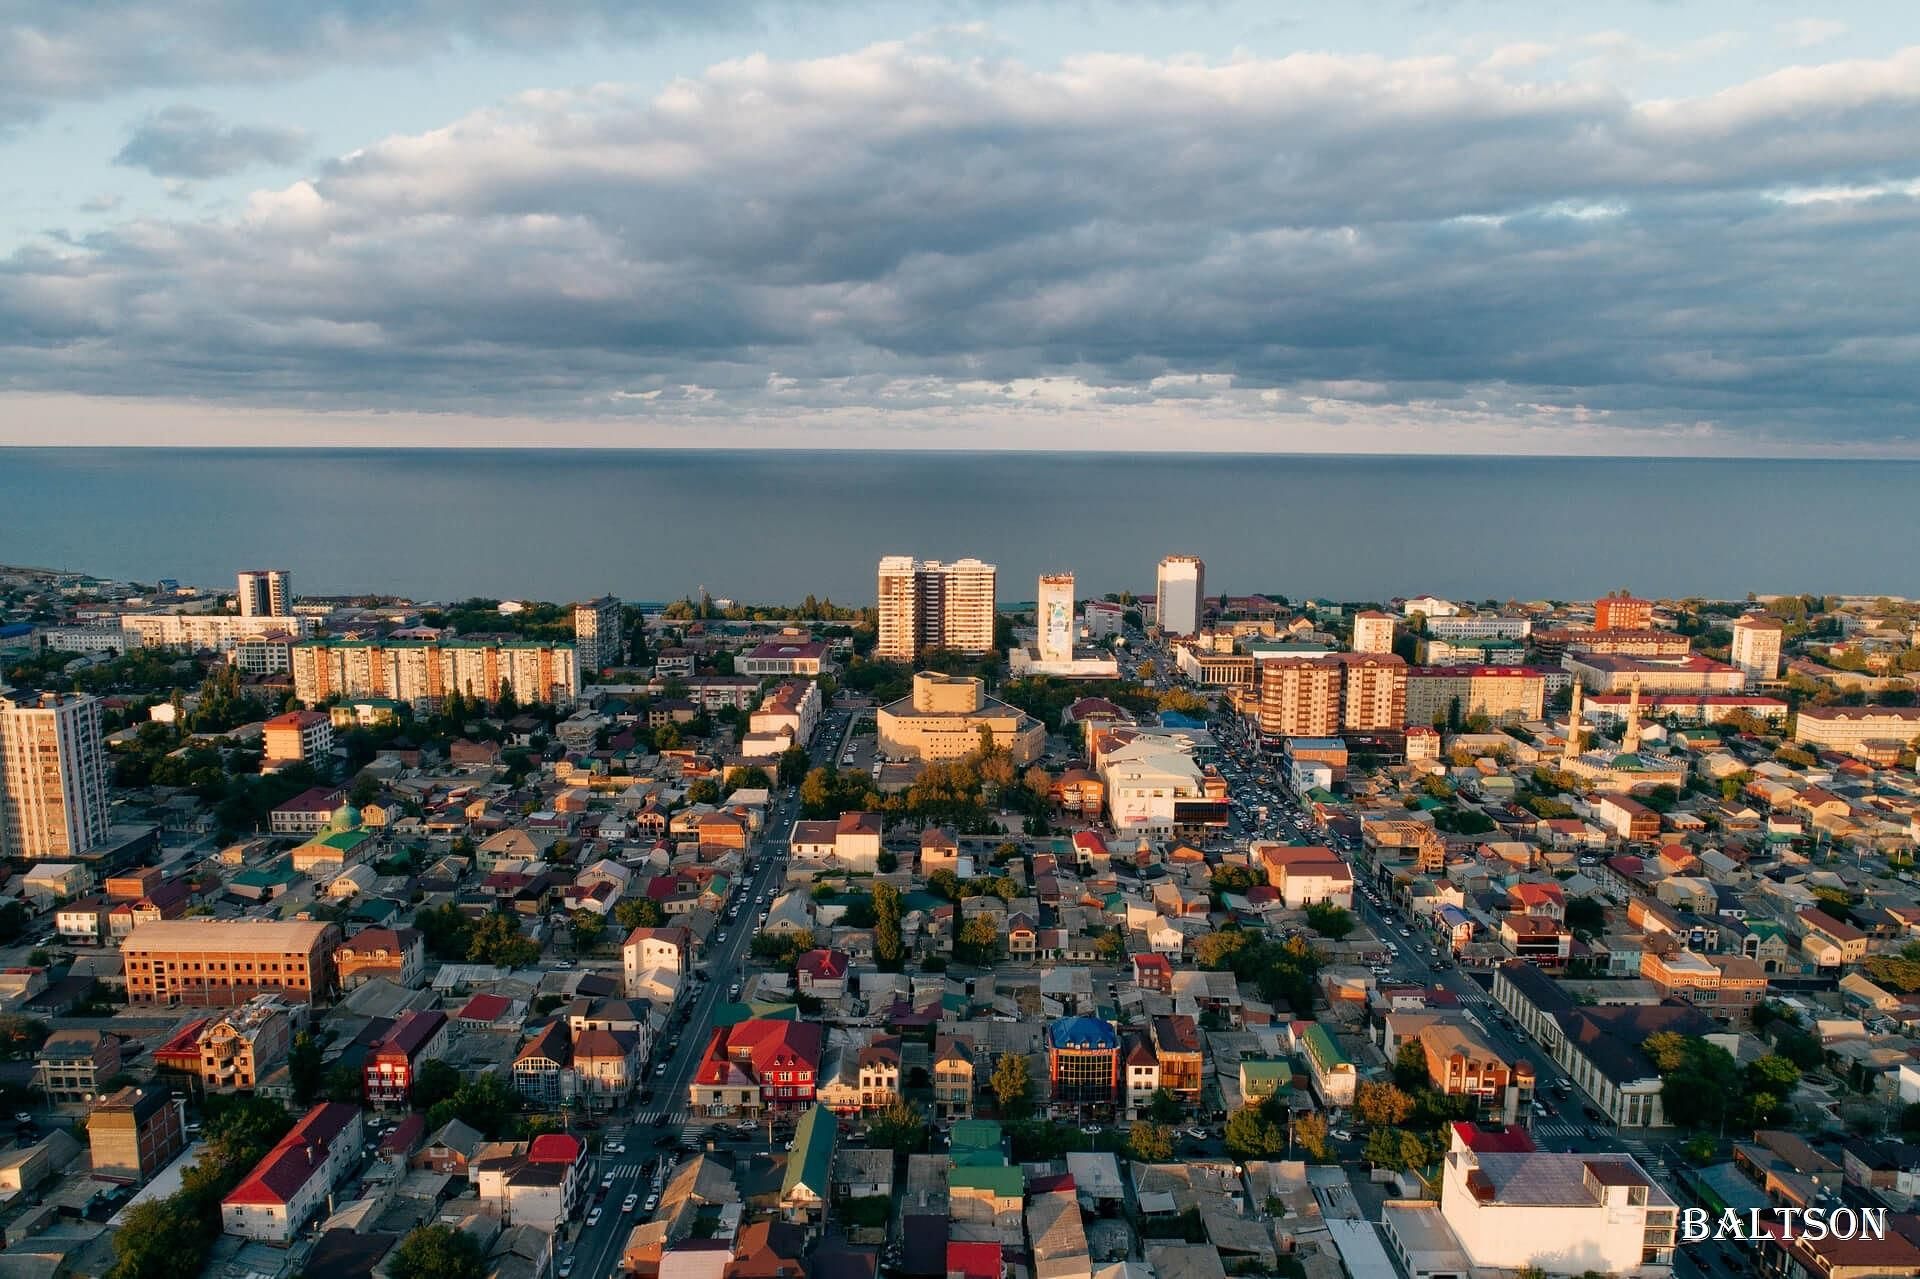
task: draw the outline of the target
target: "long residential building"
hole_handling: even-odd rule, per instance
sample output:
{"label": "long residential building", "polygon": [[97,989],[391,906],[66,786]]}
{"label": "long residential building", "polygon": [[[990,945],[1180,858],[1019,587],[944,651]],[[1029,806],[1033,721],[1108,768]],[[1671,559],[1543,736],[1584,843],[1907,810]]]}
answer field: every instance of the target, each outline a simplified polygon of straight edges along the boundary
{"label": "long residential building", "polygon": [[278,633],[298,638],[311,635],[316,627],[312,617],[287,614],[237,616],[225,614],[171,613],[130,613],[119,618],[120,630],[126,638],[126,646],[181,650],[231,652],[246,641]]}
{"label": "long residential building", "polygon": [[909,556],[886,556],[878,562],[878,633],[874,656],[882,660],[909,662],[924,652],[939,649],[981,655],[993,649],[997,568],[972,557],[950,562],[916,560]]}
{"label": "long residential building", "polygon": [[63,861],[106,842],[110,815],[105,751],[99,700],[87,694],[6,692],[0,692],[0,855],[38,861]]}
{"label": "long residential building", "polygon": [[1545,705],[1547,673],[1538,669],[1512,666],[1465,666],[1431,667],[1412,667],[1407,672],[1405,722],[1411,725],[1434,725],[1481,714],[1495,723],[1516,723],[1543,718]]}
{"label": "long residential building", "polygon": [[1796,742],[1842,752],[1855,752],[1875,744],[1907,746],[1920,736],[1920,707],[1867,706],[1861,707],[1831,706],[1802,706],[1795,717],[1794,738]]}
{"label": "long residential building", "polygon": [[265,992],[278,991],[291,999],[317,1003],[333,990],[331,957],[341,934],[332,923],[305,921],[216,921],[196,918],[148,922],[135,927],[121,947],[130,1002],[206,1006],[237,1006]]}
{"label": "long residential building", "polygon": [[496,701],[509,686],[520,703],[545,702],[564,709],[574,705],[582,681],[578,650],[573,644],[541,641],[450,640],[318,639],[294,643],[292,653],[295,696],[310,706],[332,696],[389,698],[409,702],[418,710],[432,710],[454,692],[486,704]]}
{"label": "long residential building", "polygon": [[331,1101],[313,1107],[220,1203],[224,1233],[271,1243],[289,1243],[309,1219],[322,1209],[330,1192],[361,1161],[363,1122],[359,1106]]}
{"label": "long residential building", "polygon": [[1637,681],[1645,693],[1689,692],[1736,693],[1744,691],[1747,676],[1739,668],[1698,655],[1644,658],[1600,653],[1570,653],[1561,660],[1564,668],[1590,692],[1625,692]]}

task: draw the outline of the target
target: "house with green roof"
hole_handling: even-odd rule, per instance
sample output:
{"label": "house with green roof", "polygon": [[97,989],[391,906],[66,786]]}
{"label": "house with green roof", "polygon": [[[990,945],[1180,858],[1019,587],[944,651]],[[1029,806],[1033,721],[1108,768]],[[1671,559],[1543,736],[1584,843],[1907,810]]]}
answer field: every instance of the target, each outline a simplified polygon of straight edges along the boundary
{"label": "house with green roof", "polygon": [[779,1206],[785,1221],[814,1227],[824,1225],[830,1190],[830,1173],[838,1135],[838,1120],[830,1111],[816,1103],[799,1120],[782,1179]]}
{"label": "house with green roof", "polygon": [[966,1119],[953,1122],[949,1134],[949,1163],[954,1167],[1003,1166],[1007,1163],[1002,1127],[997,1121],[982,1119]]}
{"label": "house with green roof", "polygon": [[300,877],[293,867],[289,858],[281,857],[270,863],[238,873],[228,882],[228,890],[236,896],[256,901],[270,901],[286,893]]}
{"label": "house with green roof", "polygon": [[954,1220],[1017,1228],[1021,1225],[1024,1206],[1025,1174],[1020,1167],[1004,1166],[967,1166],[951,1168],[948,1177],[950,1215]]}
{"label": "house with green roof", "polygon": [[1339,1047],[1327,1029],[1318,1022],[1295,1023],[1295,1030],[1314,1090],[1323,1104],[1329,1107],[1352,1106],[1357,1088],[1357,1072],[1353,1063]]}
{"label": "house with green roof", "polygon": [[1277,1093],[1288,1092],[1292,1087],[1292,1068],[1286,1061],[1277,1060],[1241,1059],[1239,1073],[1239,1083],[1243,1100],[1249,1104],[1261,1102]]}

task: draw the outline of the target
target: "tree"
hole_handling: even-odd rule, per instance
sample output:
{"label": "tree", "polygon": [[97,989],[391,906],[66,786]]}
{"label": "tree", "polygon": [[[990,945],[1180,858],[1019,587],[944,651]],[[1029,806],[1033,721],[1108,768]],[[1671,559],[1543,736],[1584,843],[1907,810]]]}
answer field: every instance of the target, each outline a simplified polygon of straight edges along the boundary
{"label": "tree", "polygon": [[1356,922],[1351,912],[1331,903],[1317,903],[1308,907],[1306,913],[1307,922],[1317,933],[1337,941],[1349,935],[1356,928]]}
{"label": "tree", "polygon": [[409,1233],[396,1250],[388,1268],[391,1279],[485,1279],[487,1269],[481,1247],[466,1232],[444,1224],[434,1223],[418,1227]]}
{"label": "tree", "polygon": [[1393,1067],[1394,1084],[1404,1092],[1413,1094],[1429,1086],[1429,1077],[1424,1050],[1418,1040],[1410,1039],[1401,1044],[1397,1051]]}
{"label": "tree", "polygon": [[623,929],[630,930],[637,928],[655,928],[664,925],[664,915],[658,903],[649,898],[625,898],[617,904],[613,916]]}
{"label": "tree", "polygon": [[694,783],[686,793],[686,799],[689,804],[716,804],[721,798],[719,786],[710,779],[703,779]]}
{"label": "tree", "polygon": [[959,878],[953,870],[943,867],[933,871],[928,877],[928,888],[931,893],[951,901],[957,901],[960,897]]}
{"label": "tree", "polygon": [[504,912],[496,911],[485,916],[473,926],[467,957],[470,962],[492,964],[509,968],[529,967],[539,960],[539,945],[520,934],[516,920]]}
{"label": "tree", "polygon": [[998,930],[992,918],[981,913],[961,926],[956,942],[956,955],[962,962],[978,964],[990,961],[997,952],[1000,940]]}
{"label": "tree", "polygon": [[1024,1117],[1031,1107],[1030,1095],[1032,1086],[1028,1062],[1024,1056],[1010,1052],[999,1054],[988,1083],[999,1104],[1001,1114],[1008,1118]]}
{"label": "tree", "polygon": [[1165,1124],[1154,1122],[1137,1122],[1131,1126],[1128,1138],[1128,1151],[1134,1158],[1147,1162],[1167,1162],[1173,1158],[1174,1146],[1172,1129]]}
{"label": "tree", "polygon": [[193,1212],[190,1205],[177,1195],[147,1201],[129,1208],[119,1230],[114,1234],[115,1263],[108,1272],[108,1279],[195,1279],[202,1267],[204,1254],[213,1232]]}
{"label": "tree", "polygon": [[321,1047],[310,1032],[302,1031],[294,1037],[289,1052],[288,1064],[290,1085],[295,1103],[309,1105],[319,1092],[323,1081],[324,1072]]}
{"label": "tree", "polygon": [[889,850],[883,848],[876,857],[876,868],[879,874],[893,874],[898,868],[899,860],[896,854]]}
{"label": "tree", "polygon": [[1376,1127],[1393,1128],[1404,1124],[1413,1114],[1415,1107],[1414,1098],[1392,1083],[1366,1081],[1360,1084],[1357,1090],[1355,1108],[1363,1121]]}
{"label": "tree", "polygon": [[787,748],[779,757],[777,767],[778,784],[783,787],[800,785],[806,778],[810,767],[810,758],[808,752],[801,746],[795,745]]}
{"label": "tree", "polygon": [[900,924],[900,894],[894,886],[885,882],[875,881],[872,894],[875,919],[875,959],[882,971],[898,971],[904,960],[904,949]]}
{"label": "tree", "polygon": [[1149,1099],[1148,1116],[1155,1124],[1171,1125],[1179,1122],[1185,1115],[1185,1107],[1174,1093],[1166,1087],[1155,1088]]}
{"label": "tree", "polygon": [[730,792],[742,789],[770,789],[773,783],[765,769],[757,766],[744,766],[731,769],[726,776],[726,789]]}
{"label": "tree", "polygon": [[870,1123],[868,1129],[868,1142],[874,1149],[890,1149],[908,1153],[919,1153],[925,1149],[927,1142],[927,1129],[924,1114],[903,1098],[897,1096]]}
{"label": "tree", "polygon": [[1567,926],[1574,932],[1591,935],[1603,931],[1605,924],[1605,913],[1603,905],[1593,897],[1575,897],[1567,900],[1565,913]]}
{"label": "tree", "polygon": [[462,1079],[458,1071],[444,1060],[433,1058],[423,1063],[413,1079],[410,1092],[411,1103],[416,1110],[428,1110],[454,1096],[461,1086]]}
{"label": "tree", "polygon": [[569,921],[576,950],[587,951],[594,949],[601,941],[607,931],[607,919],[597,912],[586,908],[579,908],[574,911]]}
{"label": "tree", "polygon": [[1293,1121],[1292,1131],[1295,1141],[1315,1160],[1324,1161],[1328,1159],[1330,1149],[1328,1144],[1329,1128],[1324,1116],[1317,1113],[1308,1113]]}
{"label": "tree", "polygon": [[439,959],[456,962],[467,960],[471,947],[474,928],[473,922],[450,901],[438,907],[426,908],[416,912],[414,925],[422,934],[428,951]]}

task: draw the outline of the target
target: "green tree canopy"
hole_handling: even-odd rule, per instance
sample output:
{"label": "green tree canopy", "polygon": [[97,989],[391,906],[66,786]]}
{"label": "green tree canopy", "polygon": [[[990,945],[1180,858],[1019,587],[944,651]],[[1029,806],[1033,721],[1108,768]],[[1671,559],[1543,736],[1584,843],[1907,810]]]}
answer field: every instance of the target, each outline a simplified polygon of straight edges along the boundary
{"label": "green tree canopy", "polygon": [[433,1223],[415,1228],[401,1242],[388,1266],[392,1279],[485,1279],[487,1269],[484,1255],[478,1243],[467,1233],[445,1224]]}

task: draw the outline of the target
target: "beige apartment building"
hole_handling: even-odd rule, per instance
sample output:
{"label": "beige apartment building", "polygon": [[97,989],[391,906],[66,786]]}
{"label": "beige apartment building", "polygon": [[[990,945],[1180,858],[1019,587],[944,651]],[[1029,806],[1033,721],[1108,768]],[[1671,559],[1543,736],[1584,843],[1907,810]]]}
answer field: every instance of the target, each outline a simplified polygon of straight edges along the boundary
{"label": "beige apartment building", "polygon": [[1747,615],[1736,620],[1732,627],[1730,662],[1744,672],[1749,681],[1770,681],[1778,678],[1784,628],[1780,620],[1758,615]]}
{"label": "beige apartment building", "polygon": [[489,704],[499,699],[503,688],[510,687],[519,703],[541,701],[566,709],[574,705],[581,683],[581,662],[573,644],[536,641],[444,641],[315,639],[293,644],[292,661],[296,697],[311,706],[331,696],[388,698],[409,702],[417,709],[430,710],[454,692]]}
{"label": "beige apartment building", "polygon": [[1045,748],[1045,726],[1021,710],[986,695],[983,682],[977,678],[920,671],[914,675],[911,694],[879,709],[876,715],[880,754],[891,758],[948,761],[962,759],[980,747],[982,727],[990,731],[996,748],[1009,750],[1015,763],[1023,766],[1037,759]]}
{"label": "beige apartment building", "polygon": [[340,939],[338,927],[330,923],[303,921],[214,921],[202,919],[178,919],[140,924],[121,945],[129,1002],[207,1006],[238,1006],[263,993],[277,991],[294,1000],[318,1003],[332,992],[331,956]]}
{"label": "beige apartment building", "polygon": [[1352,732],[1373,732],[1397,730],[1404,726],[1408,676],[1408,668],[1403,658],[1389,653],[1350,653],[1337,655],[1336,660],[1342,669],[1342,728]]}
{"label": "beige apartment building", "polygon": [[302,763],[319,766],[332,752],[334,740],[331,714],[313,711],[291,711],[269,719],[263,725],[264,762],[271,766],[285,766]]}
{"label": "beige apartment building", "polygon": [[1475,667],[1415,667],[1408,671],[1405,722],[1411,725],[1429,725],[1447,721],[1457,705],[1461,718],[1482,714],[1495,723],[1519,723],[1544,717],[1546,672],[1526,667],[1479,666]]}
{"label": "beige apartment building", "polygon": [[1352,650],[1357,653],[1392,653],[1395,628],[1394,619],[1386,613],[1370,610],[1355,614]]}
{"label": "beige apartment building", "polygon": [[573,623],[580,668],[583,672],[596,673],[623,660],[622,606],[619,598],[610,595],[573,605]]}
{"label": "beige apartment building", "polygon": [[1343,666],[1329,657],[1279,653],[1272,656],[1259,655],[1256,665],[1257,718],[1261,734],[1268,737],[1327,737],[1337,735],[1341,729]]}
{"label": "beige apartment building", "polygon": [[95,848],[106,840],[109,826],[108,775],[99,701],[90,695],[54,693],[17,694],[0,692],[0,856],[34,860],[63,861]]}
{"label": "beige apartment building", "polygon": [[249,618],[258,617],[281,617],[290,614],[293,597],[290,573],[285,569],[244,570],[237,574],[237,601],[240,616]]}
{"label": "beige apartment building", "polygon": [[1872,748],[1903,748],[1920,738],[1920,707],[1867,706],[1863,707],[1827,706],[1802,706],[1795,718],[1795,742],[1846,753],[1853,753]]}
{"label": "beige apartment building", "polygon": [[981,655],[993,649],[997,568],[972,557],[950,562],[916,560],[909,556],[886,556],[878,562],[878,634],[874,656],[882,660],[910,662],[926,650],[942,649]]}

